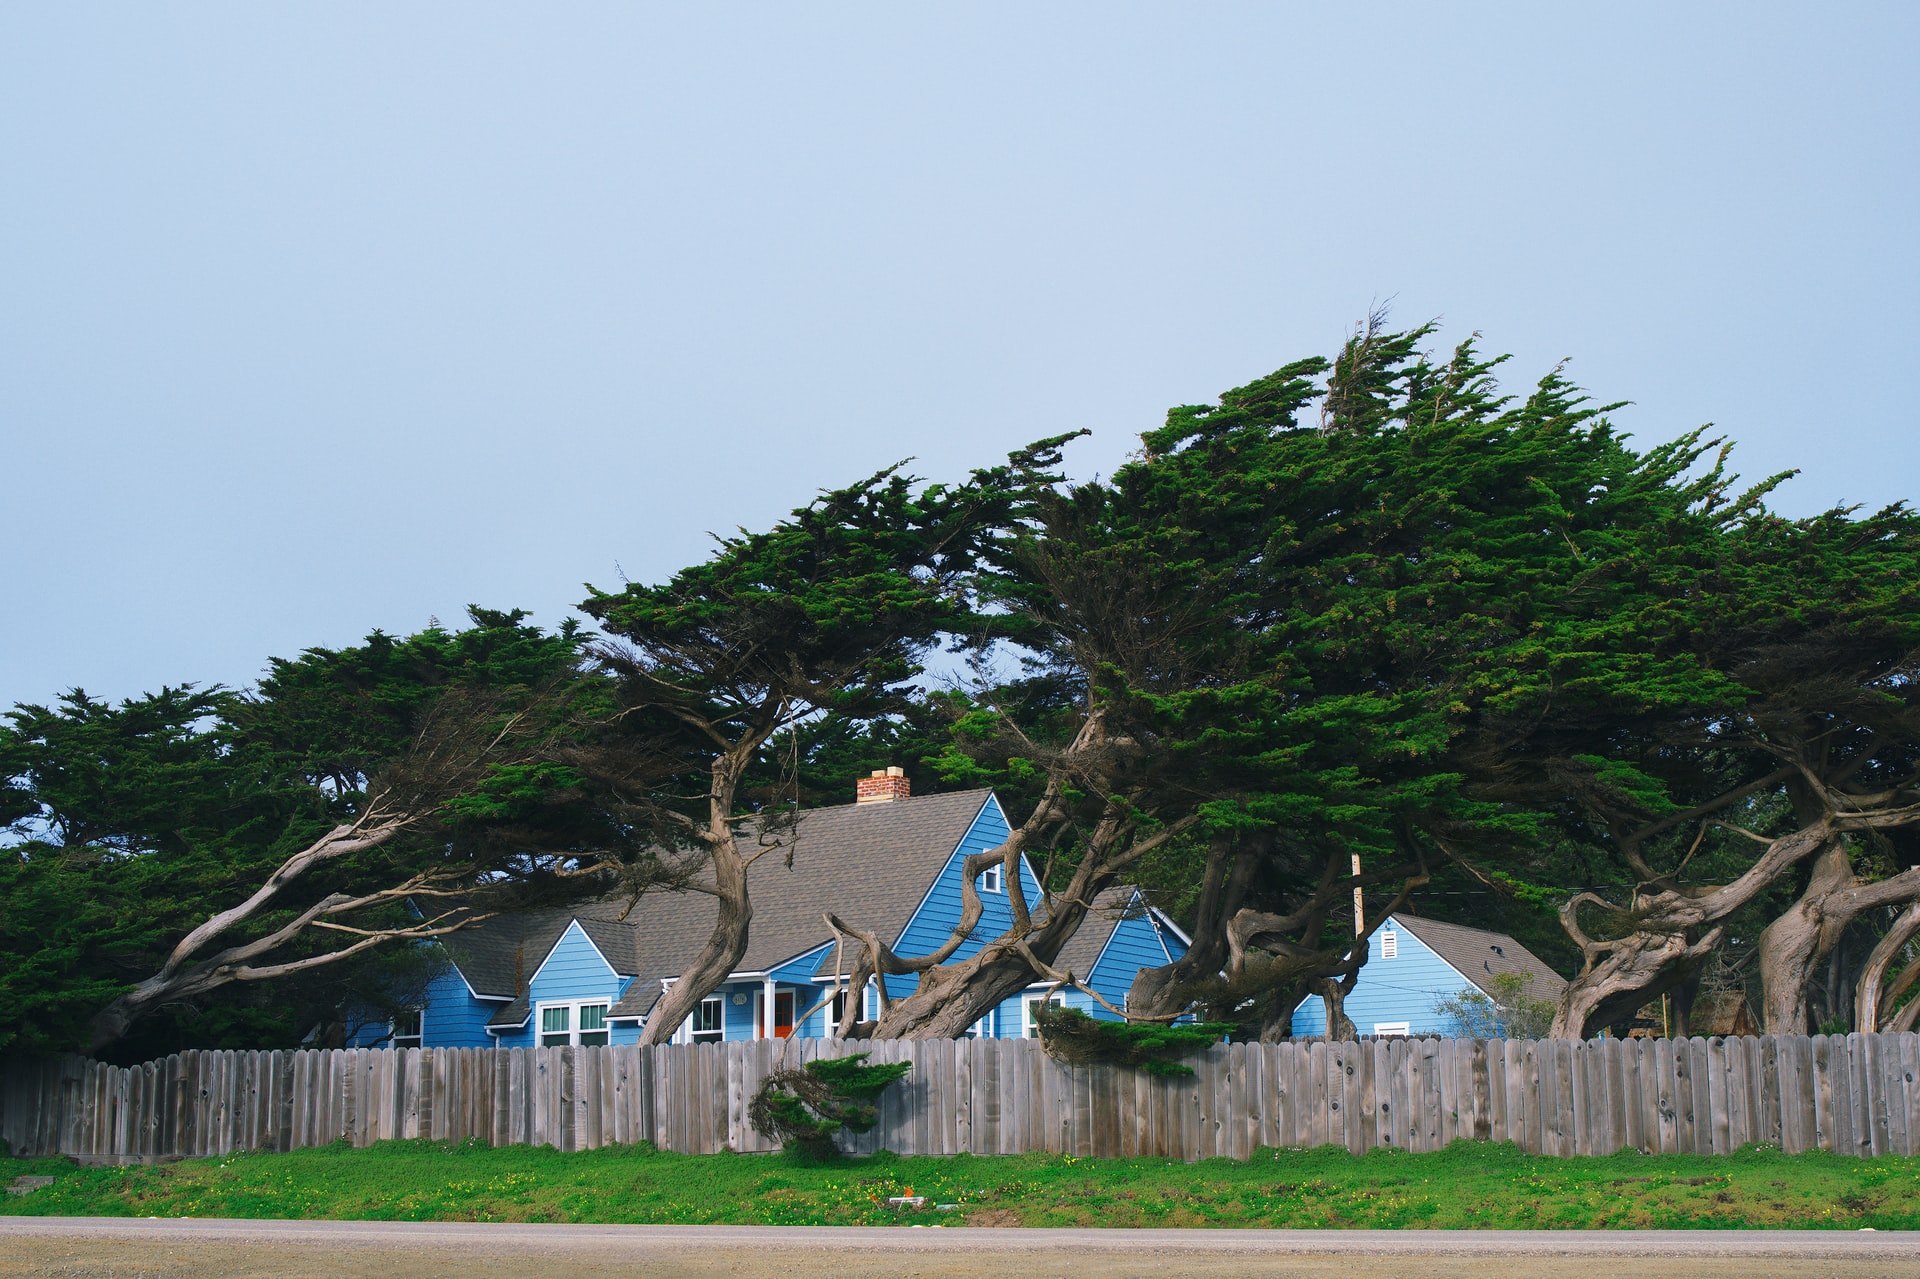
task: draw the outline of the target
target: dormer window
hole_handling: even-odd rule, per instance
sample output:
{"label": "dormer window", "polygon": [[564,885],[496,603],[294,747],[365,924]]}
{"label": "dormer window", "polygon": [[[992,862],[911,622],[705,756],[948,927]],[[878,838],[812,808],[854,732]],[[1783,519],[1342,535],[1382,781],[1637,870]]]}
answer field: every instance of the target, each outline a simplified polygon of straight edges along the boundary
{"label": "dormer window", "polygon": [[1397,933],[1389,930],[1381,932],[1381,959],[1393,959],[1397,957]]}
{"label": "dormer window", "polygon": [[986,869],[980,876],[979,885],[980,891],[986,893],[1000,893],[1004,891],[1002,879],[1003,867],[999,865],[995,865]]}

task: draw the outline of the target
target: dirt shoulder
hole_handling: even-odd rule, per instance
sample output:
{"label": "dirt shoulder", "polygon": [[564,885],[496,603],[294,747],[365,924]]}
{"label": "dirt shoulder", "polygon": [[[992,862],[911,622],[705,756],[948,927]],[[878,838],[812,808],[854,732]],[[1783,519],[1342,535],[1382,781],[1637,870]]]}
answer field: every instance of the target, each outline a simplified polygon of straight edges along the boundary
{"label": "dirt shoulder", "polygon": [[1012,1272],[1038,1279],[1236,1279],[1240,1276],[1366,1279],[1443,1279],[1495,1275],[1502,1279],[1564,1279],[1570,1265],[1610,1264],[1640,1275],[1714,1279],[1855,1275],[1920,1277],[1920,1237],[1899,1233],[1815,1232],[1169,1231],[547,1226],[491,1224],[0,1218],[0,1276],[55,1276],[92,1279],[425,1279],[452,1274],[488,1279],[564,1269],[569,1279],[644,1273],[653,1279],[785,1279],[797,1273],[824,1273],[854,1279],[994,1279]]}

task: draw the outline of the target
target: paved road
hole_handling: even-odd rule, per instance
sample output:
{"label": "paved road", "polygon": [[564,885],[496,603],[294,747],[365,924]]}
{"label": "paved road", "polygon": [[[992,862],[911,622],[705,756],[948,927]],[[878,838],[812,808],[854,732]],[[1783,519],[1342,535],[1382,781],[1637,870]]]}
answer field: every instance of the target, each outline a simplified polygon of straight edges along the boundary
{"label": "paved road", "polygon": [[423,1279],[442,1275],[481,1279],[565,1271],[566,1279],[643,1274],[652,1279],[784,1279],[823,1273],[853,1279],[984,1279],[988,1276],[1089,1279],[1232,1279],[1237,1276],[1367,1279],[1451,1279],[1468,1276],[1526,1279],[1668,1275],[1690,1279],[1757,1279],[1761,1276],[1920,1276],[1920,1235],[1901,1232],[1591,1232],[918,1229],[531,1225],[523,1224],[327,1222],[0,1217],[0,1276],[61,1276],[91,1279],[249,1279],[286,1276],[319,1279]]}

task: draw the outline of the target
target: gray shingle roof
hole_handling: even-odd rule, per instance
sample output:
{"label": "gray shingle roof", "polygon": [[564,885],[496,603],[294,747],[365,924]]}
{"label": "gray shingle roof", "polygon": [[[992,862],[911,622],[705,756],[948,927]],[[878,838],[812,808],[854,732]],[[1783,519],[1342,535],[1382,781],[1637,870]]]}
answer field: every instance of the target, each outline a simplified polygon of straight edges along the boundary
{"label": "gray shingle roof", "polygon": [[1525,993],[1530,999],[1557,999],[1568,982],[1510,935],[1399,913],[1394,919],[1469,980],[1486,991],[1494,975],[1514,972],[1526,978]]}
{"label": "gray shingle roof", "polygon": [[[759,972],[780,966],[832,939],[821,917],[830,909],[850,923],[895,939],[986,802],[989,791],[972,790],[883,803],[814,809],[801,814],[791,846],[793,866],[787,867],[785,849],[764,855],[748,872],[753,912],[748,947],[735,971]],[[715,899],[698,891],[645,895],[622,920],[627,899],[613,896],[564,910],[546,910],[498,917],[446,936],[446,949],[477,995],[513,999],[489,1024],[520,1025],[526,1018],[524,987],[574,918],[619,974],[638,978],[611,1012],[616,1017],[642,1017],[659,997],[661,980],[681,973],[698,953],[715,924]]]}

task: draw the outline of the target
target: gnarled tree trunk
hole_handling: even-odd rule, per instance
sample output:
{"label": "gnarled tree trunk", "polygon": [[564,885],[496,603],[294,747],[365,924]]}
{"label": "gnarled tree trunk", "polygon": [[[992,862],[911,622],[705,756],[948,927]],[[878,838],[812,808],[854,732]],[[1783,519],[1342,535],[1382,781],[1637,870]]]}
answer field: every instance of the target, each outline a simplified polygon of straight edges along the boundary
{"label": "gnarled tree trunk", "polygon": [[1883,1030],[1910,1031],[1920,1013],[1920,1000],[1910,1001],[1895,1012],[1900,1000],[1920,978],[1920,964],[1909,960],[1890,984],[1886,978],[1893,965],[1906,958],[1909,945],[1920,932],[1920,901],[1915,901],[1898,917],[1870,954],[1857,984],[1855,996],[1855,1028],[1864,1034]]}
{"label": "gnarled tree trunk", "polygon": [[[1586,957],[1582,970],[1564,990],[1550,1033],[1554,1038],[1579,1039],[1630,1016],[1649,1001],[1692,982],[1725,935],[1726,920],[1760,894],[1786,870],[1818,851],[1833,835],[1833,827],[1824,820],[1767,843],[1766,850],[1744,874],[1729,884],[1704,889],[1669,887],[1637,896],[1623,909],[1595,893],[1580,893],[1560,908],[1562,925]],[[1619,938],[1594,939],[1581,927],[1579,910],[1592,904],[1626,919],[1632,928]]]}
{"label": "gnarled tree trunk", "polygon": [[1229,957],[1228,924],[1241,909],[1255,868],[1273,846],[1271,832],[1219,832],[1211,838],[1196,913],[1195,927],[1187,953],[1169,964],[1138,970],[1127,999],[1128,1010],[1144,1017],[1172,1016],[1186,1011],[1205,990],[1216,985]]}
{"label": "gnarled tree trunk", "polygon": [[1768,1035],[1806,1034],[1811,1030],[1808,990],[1816,969],[1834,953],[1848,927],[1865,911],[1905,903],[1920,897],[1920,868],[1914,868],[1880,881],[1864,882],[1855,875],[1847,842],[1837,836],[1829,841],[1814,860],[1808,885],[1800,898],[1762,931],[1757,947],[1759,969],[1763,984],[1763,1030]]}

